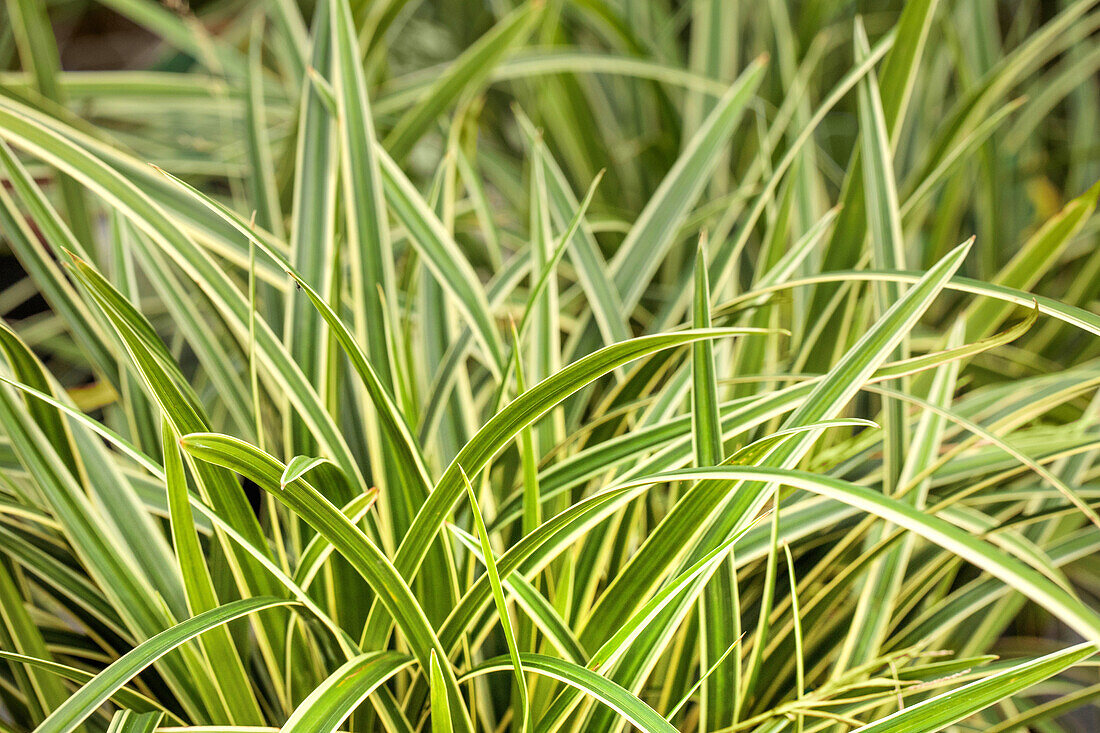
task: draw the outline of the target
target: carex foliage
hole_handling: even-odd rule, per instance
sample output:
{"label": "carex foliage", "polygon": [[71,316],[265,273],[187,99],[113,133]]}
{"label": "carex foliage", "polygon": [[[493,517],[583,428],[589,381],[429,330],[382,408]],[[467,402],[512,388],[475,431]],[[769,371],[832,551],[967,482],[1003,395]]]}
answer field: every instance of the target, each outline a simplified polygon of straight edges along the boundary
{"label": "carex foliage", "polygon": [[[1100,396],[1100,147],[1100,8],[1095,0],[912,2],[669,0],[355,0],[202,2],[5,0],[0,17],[0,355],[0,726],[6,731],[294,731],[797,731],[1080,730],[1100,727],[1096,645],[1100,640]],[[122,43],[132,63],[101,68],[94,44]],[[119,40],[100,39],[79,17],[130,30]]]}

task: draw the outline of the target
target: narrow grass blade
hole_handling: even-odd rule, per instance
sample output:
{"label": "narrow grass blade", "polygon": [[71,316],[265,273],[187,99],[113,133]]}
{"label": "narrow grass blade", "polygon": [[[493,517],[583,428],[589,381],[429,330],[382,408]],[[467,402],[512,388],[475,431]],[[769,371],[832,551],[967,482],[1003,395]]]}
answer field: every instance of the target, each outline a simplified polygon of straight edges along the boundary
{"label": "narrow grass blade", "polygon": [[[101,324],[84,306],[73,285],[66,280],[60,269],[29,225],[5,187],[0,193],[0,225],[17,258],[51,308],[64,319],[81,348],[85,350],[94,367],[113,384],[119,384],[118,368],[113,356],[110,341]],[[81,251],[82,246],[60,220],[25,168],[21,165],[8,145],[0,141],[0,162],[13,189],[27,206],[38,229],[49,245]]]}
{"label": "narrow grass blade", "polygon": [[[1046,221],[1043,225],[1020,249],[1012,259],[996,276],[990,284],[1002,287],[1029,290],[1057,262],[1062,252],[1086,223],[1095,211],[1100,193],[1100,181],[1082,195],[1069,202],[1057,215]],[[973,303],[964,314],[967,321],[966,340],[974,340],[987,336],[997,330],[1009,314],[1011,306],[998,300],[984,299]]]}
{"label": "narrow grass blade", "polygon": [[282,733],[334,733],[347,718],[374,690],[398,673],[414,663],[412,658],[394,651],[367,652],[349,660],[342,665],[296,707],[295,711],[281,728]]}
{"label": "narrow grass blade", "polygon": [[431,727],[432,733],[453,733],[448,695],[439,659],[433,650],[430,657],[431,716]]}
{"label": "narrow grass blade", "polygon": [[[389,560],[367,536],[313,487],[300,478],[283,486],[279,482],[286,468],[278,460],[250,445],[232,437],[213,434],[191,434],[181,438],[181,446],[192,456],[233,470],[251,479],[286,505],[326,538],[375,591],[382,605],[394,619],[422,667],[428,667],[429,655],[434,652],[446,656],[422,609],[404,580]],[[464,711],[453,676],[449,676],[447,682],[453,712]],[[460,727],[465,716],[464,712],[455,716]],[[468,723],[459,730],[470,728]]]}
{"label": "narrow grass blade", "polygon": [[[93,673],[47,660],[10,652],[0,651],[0,658],[40,670],[55,677],[81,684],[86,684],[96,677]],[[161,712],[170,720],[181,725],[186,723],[174,713],[160,707],[158,703],[142,694],[122,686],[114,692],[109,699],[131,710],[138,712]]]}
{"label": "narrow grass blade", "polygon": [[128,709],[116,711],[108,728],[108,733],[154,733],[165,715],[160,712],[150,712],[140,713]]}
{"label": "narrow grass blade", "polygon": [[501,625],[503,629],[510,656],[513,663],[517,687],[520,692],[520,709],[517,714],[521,731],[527,731],[529,724],[529,700],[527,686],[520,657],[520,652],[497,567],[489,537],[473,488],[464,474],[463,478],[469,499],[485,565]]}
{"label": "narrow grass blade", "polygon": [[[5,566],[0,566],[0,618],[7,636],[13,643],[13,649],[19,655],[53,662],[40,630],[34,624],[24,604],[15,581]],[[33,667],[23,670],[12,668],[19,678],[21,671],[24,675],[20,682],[26,695],[26,702],[35,723],[40,723],[50,711],[63,703],[68,694],[65,688],[55,676]]]}
{"label": "narrow grass blade", "polygon": [[[688,331],[672,334],[642,337],[604,348],[567,366],[518,397],[488,421],[459,453],[435,486],[399,547],[393,563],[404,578],[411,577],[416,571],[440,529],[447,515],[463,491],[460,474],[475,475],[524,428],[569,395],[621,365],[655,352],[699,340],[759,331],[751,329],[711,329],[704,331]],[[375,642],[385,628],[376,621],[368,626],[367,642]]]}
{"label": "narrow grass blade", "polygon": [[659,188],[634,223],[611,263],[615,283],[627,313],[636,306],[692,206],[702,191],[728,140],[763,76],[765,65],[763,58],[754,60],[717,104],[661,183]]}
{"label": "narrow grass blade", "polygon": [[[581,666],[559,659],[537,654],[526,653],[521,656],[525,669],[557,680],[577,689],[605,705],[632,725],[647,733],[675,733],[676,729],[650,707],[622,687],[602,676]],[[466,674],[470,676],[512,670],[510,660],[501,657],[500,661],[488,660]]]}
{"label": "narrow grass blade", "polygon": [[[343,0],[331,0],[329,12],[332,18],[333,75],[337,101],[341,170],[345,207],[347,242],[353,269],[352,283],[355,295],[355,330],[358,340],[366,345],[366,350],[384,385],[392,390],[392,377],[389,370],[388,347],[381,324],[385,318],[384,309],[394,312],[395,276],[383,186],[376,147],[373,119],[349,4]],[[379,289],[384,295],[378,298]]]}
{"label": "narrow grass blade", "polygon": [[102,704],[134,677],[157,660],[188,641],[209,630],[250,614],[276,607],[297,605],[291,601],[261,597],[231,602],[196,616],[166,630],[142,643],[120,658],[82,687],[48,717],[38,729],[38,733],[71,733]]}
{"label": "narrow grass blade", "polygon": [[937,517],[928,515],[899,500],[886,497],[872,490],[829,477],[785,469],[764,467],[721,467],[712,469],[689,469],[651,476],[646,480],[699,480],[705,478],[736,477],[746,480],[763,477],[774,477],[775,481],[846,503],[913,532],[993,575],[1034,600],[1088,639],[1100,639],[1100,615],[1052,581],[1014,557],[1007,556],[1002,551]]}
{"label": "narrow grass blade", "polygon": [[1075,646],[1019,664],[980,680],[921,702],[874,723],[859,728],[853,733],[932,733],[961,720],[1087,659],[1097,652],[1093,643]]}
{"label": "narrow grass blade", "polygon": [[[220,267],[137,185],[81,145],[94,143],[83,139],[78,144],[57,129],[48,119],[6,99],[0,99],[0,136],[10,139],[64,168],[131,219],[137,227],[148,234],[198,285],[217,307],[233,334],[244,343],[248,339],[251,308],[248,300]],[[317,439],[349,475],[359,476],[359,470],[342,436],[311,385],[264,321],[258,318],[256,332],[257,353],[271,370]],[[205,211],[205,204],[176,186],[172,186],[176,199]],[[165,176],[152,172],[150,188],[154,191],[163,190]],[[150,171],[140,168],[142,181],[150,181]],[[210,228],[224,230],[220,219],[214,218],[218,225]]]}
{"label": "narrow grass blade", "polygon": [[437,116],[460,97],[480,85],[496,65],[513,46],[523,41],[531,32],[542,11],[542,2],[528,2],[518,8],[502,20],[460,56],[452,65],[424,94],[414,107],[403,115],[385,139],[385,146],[396,161],[402,162],[420,138],[434,122]]}
{"label": "narrow grass blade", "polygon": [[[606,345],[628,339],[631,335],[626,314],[606,262],[595,239],[586,223],[582,221],[572,236],[572,242],[568,248],[569,255],[577,271],[578,277],[590,301],[591,312]],[[525,115],[517,110],[517,118],[531,148],[536,149],[546,171],[546,182],[555,223],[562,227],[575,212],[581,209],[565,175],[531,122]]]}
{"label": "narrow grass blade", "polygon": [[[336,152],[336,130],[330,105],[326,104],[327,95],[314,83],[304,83],[302,87],[290,231],[290,260],[303,277],[328,298],[332,292],[336,268],[335,220],[337,173],[339,162]],[[323,321],[307,298],[293,291],[288,299],[283,336],[288,351],[310,383],[320,384],[329,368]],[[330,26],[334,23],[328,2],[318,2],[315,10],[310,68],[324,79],[329,74],[333,52]],[[296,418],[290,418],[291,449],[297,452],[312,452],[314,447],[305,425]]]}
{"label": "narrow grass blade", "polygon": [[[206,612],[219,607],[218,599],[194,524],[182,458],[179,452],[176,435],[165,420],[163,434],[165,483],[168,495],[169,515],[176,558],[187,595],[189,611],[193,614]],[[256,725],[263,722],[263,716],[249,683],[240,657],[226,628],[218,627],[202,638],[200,642],[213,671],[218,688],[223,692],[222,699],[232,700],[234,704],[224,706],[220,712],[231,722],[242,725]]]}
{"label": "narrow grass blade", "polygon": [[[719,410],[713,342],[703,341],[692,345],[692,429],[696,466],[718,465],[723,459],[721,419]],[[706,632],[700,646],[701,664],[709,666],[741,636],[739,612],[732,607],[733,599],[738,597],[736,576],[731,566],[723,563],[703,590],[699,608],[700,625]],[[736,695],[728,694],[729,689],[740,689],[740,659],[735,659],[733,665],[716,669],[705,684],[701,698],[706,727],[717,729],[733,723],[737,706]],[[692,324],[694,328],[711,328],[709,273],[704,234],[700,239],[695,262],[695,286]]]}
{"label": "narrow grass blade", "polygon": [[[579,664],[583,664],[588,655],[583,651],[566,622],[549,602],[530,582],[514,571],[506,577],[501,578],[501,583],[546,636],[548,641],[561,653],[563,657]],[[484,555],[482,555],[479,540],[453,525],[447,526],[463,545],[484,564]],[[448,619],[448,627],[453,627]],[[440,636],[445,636],[445,630]]]}
{"label": "narrow grass blade", "polygon": [[378,150],[387,200],[392,211],[406,228],[424,263],[429,267],[441,286],[452,294],[468,320],[477,339],[485,350],[488,368],[497,376],[501,373],[505,360],[499,336],[493,320],[484,290],[471,266],[450,234],[394,160],[379,148]]}
{"label": "narrow grass blade", "polygon": [[[412,489],[427,488],[427,472],[416,441],[391,395],[366,353],[351,331],[328,302],[297,271],[292,265],[258,239],[253,239],[254,245],[278,264],[303,292],[326,323],[360,378],[377,411],[378,416],[394,448],[399,454],[398,467],[403,470]],[[246,236],[252,236],[246,223],[238,216],[220,204],[196,191],[195,195],[210,209]],[[337,463],[343,470],[347,471],[345,464]],[[357,467],[352,475],[358,475]]]}
{"label": "narrow grass blade", "polygon": [[[14,32],[23,67],[32,71],[37,89],[45,99],[62,106],[67,102],[64,88],[59,79],[61,66],[58,48],[54,38],[46,5],[32,0],[7,0],[8,17]],[[79,183],[66,175],[61,174],[59,183],[71,227],[77,238],[90,247],[94,242],[92,222],[85,194]]]}
{"label": "narrow grass blade", "polygon": [[[697,542],[713,544],[713,537],[723,537],[756,514],[770,493],[767,486],[740,487],[728,497],[731,486],[703,483],[689,490],[649,536],[598,601],[580,636],[586,646],[608,637],[637,604],[656,586],[662,574],[686,548]],[[936,297],[962,262],[971,245],[967,241],[931,270],[867,332],[860,341],[784,422],[784,427],[795,427],[834,417],[887,359],[896,346]],[[820,434],[816,431],[800,435],[781,444],[768,458],[769,465],[790,467],[798,462]],[[708,518],[724,504],[723,515],[708,526]]]}
{"label": "narrow grass blade", "polygon": [[252,200],[256,208],[256,220],[258,225],[271,232],[280,240],[284,238],[284,224],[276,179],[274,156],[268,130],[267,109],[264,98],[262,58],[262,20],[258,18],[254,21],[249,43],[248,90],[246,101],[247,145],[251,168],[249,180],[252,192]]}

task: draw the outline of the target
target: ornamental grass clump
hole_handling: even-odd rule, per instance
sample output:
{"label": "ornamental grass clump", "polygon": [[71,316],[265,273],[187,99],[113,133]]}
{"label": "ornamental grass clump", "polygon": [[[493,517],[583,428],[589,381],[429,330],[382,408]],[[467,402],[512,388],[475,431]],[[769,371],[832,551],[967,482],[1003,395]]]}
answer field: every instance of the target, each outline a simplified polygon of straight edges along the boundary
{"label": "ornamental grass clump", "polygon": [[[0,726],[4,732],[219,733],[679,731],[837,732],[1067,731],[1099,728],[1100,561],[1100,219],[1094,214],[1100,192],[1100,9],[1095,1],[910,0],[857,8],[846,2],[607,0],[339,0],[163,4],[149,0],[6,0],[0,28],[0,237],[5,251],[0,334]],[[133,64],[103,69],[95,45],[122,44]],[[104,41],[81,17],[130,30]]]}

